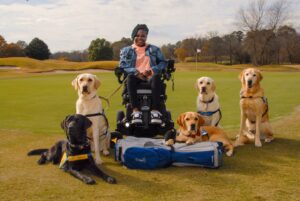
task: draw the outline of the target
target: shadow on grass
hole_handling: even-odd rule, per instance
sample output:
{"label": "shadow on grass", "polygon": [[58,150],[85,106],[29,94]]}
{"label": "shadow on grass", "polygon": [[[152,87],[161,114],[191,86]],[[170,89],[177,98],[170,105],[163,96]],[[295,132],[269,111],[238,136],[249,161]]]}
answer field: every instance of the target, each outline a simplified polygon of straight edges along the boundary
{"label": "shadow on grass", "polygon": [[[211,185],[222,186],[233,183],[239,183],[244,180],[245,176],[248,178],[254,176],[258,176],[266,173],[266,171],[273,173],[280,171],[288,171],[293,169],[293,163],[299,163],[300,151],[299,147],[300,143],[299,139],[277,138],[271,143],[263,143],[263,147],[259,148],[255,147],[253,143],[241,147],[237,147],[233,157],[228,157],[224,156],[223,166],[218,169],[211,169],[195,167],[170,167],[162,169],[145,171],[143,170],[135,170],[127,169],[123,167],[113,159],[113,150],[111,150],[111,155],[107,158],[103,157],[105,161],[102,169],[110,175],[116,178],[118,182],[118,185],[114,186],[115,191],[121,191],[120,194],[125,194],[124,189],[131,189],[131,198],[142,194],[150,197],[160,191],[160,195],[166,196],[167,192],[171,192],[175,191],[180,192],[186,192],[195,191],[188,187],[189,185],[194,184],[199,187],[210,189]],[[102,186],[106,184],[101,179],[87,172],[87,175],[89,175],[96,179],[98,185]],[[33,145],[29,143],[28,147],[32,148],[40,145]],[[37,160],[39,158],[35,156],[33,160]],[[285,170],[281,169],[284,164]],[[49,139],[49,141],[53,141],[55,139]],[[58,168],[54,166],[53,168]]]}
{"label": "shadow on grass", "polygon": [[277,138],[271,143],[263,143],[263,147],[259,148],[255,147],[253,143],[242,146],[235,149],[235,153],[233,157],[223,156],[223,166],[217,169],[211,169],[195,167],[176,167],[159,170],[161,174],[173,174],[177,176],[182,177],[179,175],[190,178],[195,178],[195,173],[199,175],[204,175],[213,173],[217,172],[220,174],[229,174],[252,175],[263,174],[266,170],[271,171],[276,170],[280,168],[282,164],[286,165],[293,162],[298,161],[300,157],[300,140],[281,138]]}
{"label": "shadow on grass", "polygon": [[274,142],[268,143],[263,143],[263,146],[261,148],[255,147],[253,143],[238,147],[235,148],[235,155],[232,157],[224,157],[224,162],[223,167],[220,168],[222,172],[229,173],[233,173],[247,175],[251,175],[260,174],[266,171],[266,169],[269,171],[278,169],[283,164],[287,164],[294,161],[298,161],[300,156],[300,141],[295,139],[279,138],[275,138]]}

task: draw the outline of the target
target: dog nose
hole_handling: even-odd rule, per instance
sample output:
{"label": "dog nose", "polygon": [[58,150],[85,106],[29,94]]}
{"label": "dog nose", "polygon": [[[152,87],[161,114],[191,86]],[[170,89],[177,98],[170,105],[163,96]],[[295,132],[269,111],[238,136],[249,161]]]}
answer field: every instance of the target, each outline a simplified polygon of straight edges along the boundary
{"label": "dog nose", "polygon": [[248,87],[251,88],[252,86],[252,80],[248,80],[247,83]]}
{"label": "dog nose", "polygon": [[83,92],[88,92],[88,86],[84,85],[86,86],[83,86]]}
{"label": "dog nose", "polygon": [[203,87],[201,88],[202,92],[206,92],[206,87]]}
{"label": "dog nose", "polygon": [[195,131],[196,129],[196,125],[195,124],[191,124],[191,130]]}

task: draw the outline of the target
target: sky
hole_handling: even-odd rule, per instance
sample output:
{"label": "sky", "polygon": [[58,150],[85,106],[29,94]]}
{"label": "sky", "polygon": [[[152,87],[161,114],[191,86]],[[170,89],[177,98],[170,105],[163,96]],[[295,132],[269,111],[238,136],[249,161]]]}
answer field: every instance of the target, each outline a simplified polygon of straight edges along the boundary
{"label": "sky", "polygon": [[[119,41],[122,37],[130,38],[132,30],[136,24],[145,24],[149,27],[148,42],[160,46],[164,44],[172,43],[172,44],[189,37],[204,37],[211,32],[216,32],[221,35],[230,33],[238,29],[236,22],[238,10],[242,7],[247,7],[248,3],[254,0],[0,0],[0,33],[8,43],[15,42],[19,40],[25,41],[28,45],[33,38],[37,37],[45,42],[48,46],[51,52],[81,50],[87,49],[91,41],[97,38],[104,38],[111,42]],[[300,33],[300,11],[300,0],[289,0],[289,8],[290,18],[286,23],[295,27]],[[269,4],[276,0],[268,0]]]}

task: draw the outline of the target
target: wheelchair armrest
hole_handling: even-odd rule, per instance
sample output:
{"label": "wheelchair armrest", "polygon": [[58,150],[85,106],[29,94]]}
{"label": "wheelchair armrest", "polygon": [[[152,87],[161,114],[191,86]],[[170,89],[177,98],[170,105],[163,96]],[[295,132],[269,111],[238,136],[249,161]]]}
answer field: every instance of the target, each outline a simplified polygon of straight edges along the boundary
{"label": "wheelchair armrest", "polygon": [[118,65],[114,70],[115,75],[117,78],[119,83],[122,84],[124,81],[126,77],[124,69],[119,67]]}

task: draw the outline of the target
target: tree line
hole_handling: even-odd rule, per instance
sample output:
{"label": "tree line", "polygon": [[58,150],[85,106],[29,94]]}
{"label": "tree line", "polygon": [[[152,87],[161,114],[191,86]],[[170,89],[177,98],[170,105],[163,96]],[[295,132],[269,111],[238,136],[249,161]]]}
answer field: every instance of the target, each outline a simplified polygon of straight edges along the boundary
{"label": "tree line", "polygon": [[[222,63],[231,65],[234,64],[251,63],[257,65],[291,63],[300,63],[300,35],[295,28],[290,25],[284,24],[287,18],[288,8],[287,1],[279,0],[269,5],[266,0],[250,1],[246,8],[239,8],[237,19],[237,23],[239,30],[231,32],[230,34],[220,35],[216,32],[210,32],[204,37],[192,37],[181,40],[174,44],[165,44],[160,47],[166,59],[174,59],[181,62],[209,62]],[[58,52],[51,54],[46,43],[38,38],[34,38],[29,44],[23,41],[18,41],[15,43],[6,43],[5,39],[0,34],[0,57],[19,57],[26,56],[37,59],[57,59],[80,62],[85,61],[118,60],[121,48],[132,44],[132,39],[123,37],[118,41],[112,43],[103,38],[97,38],[91,41],[87,49],[82,51]]]}

